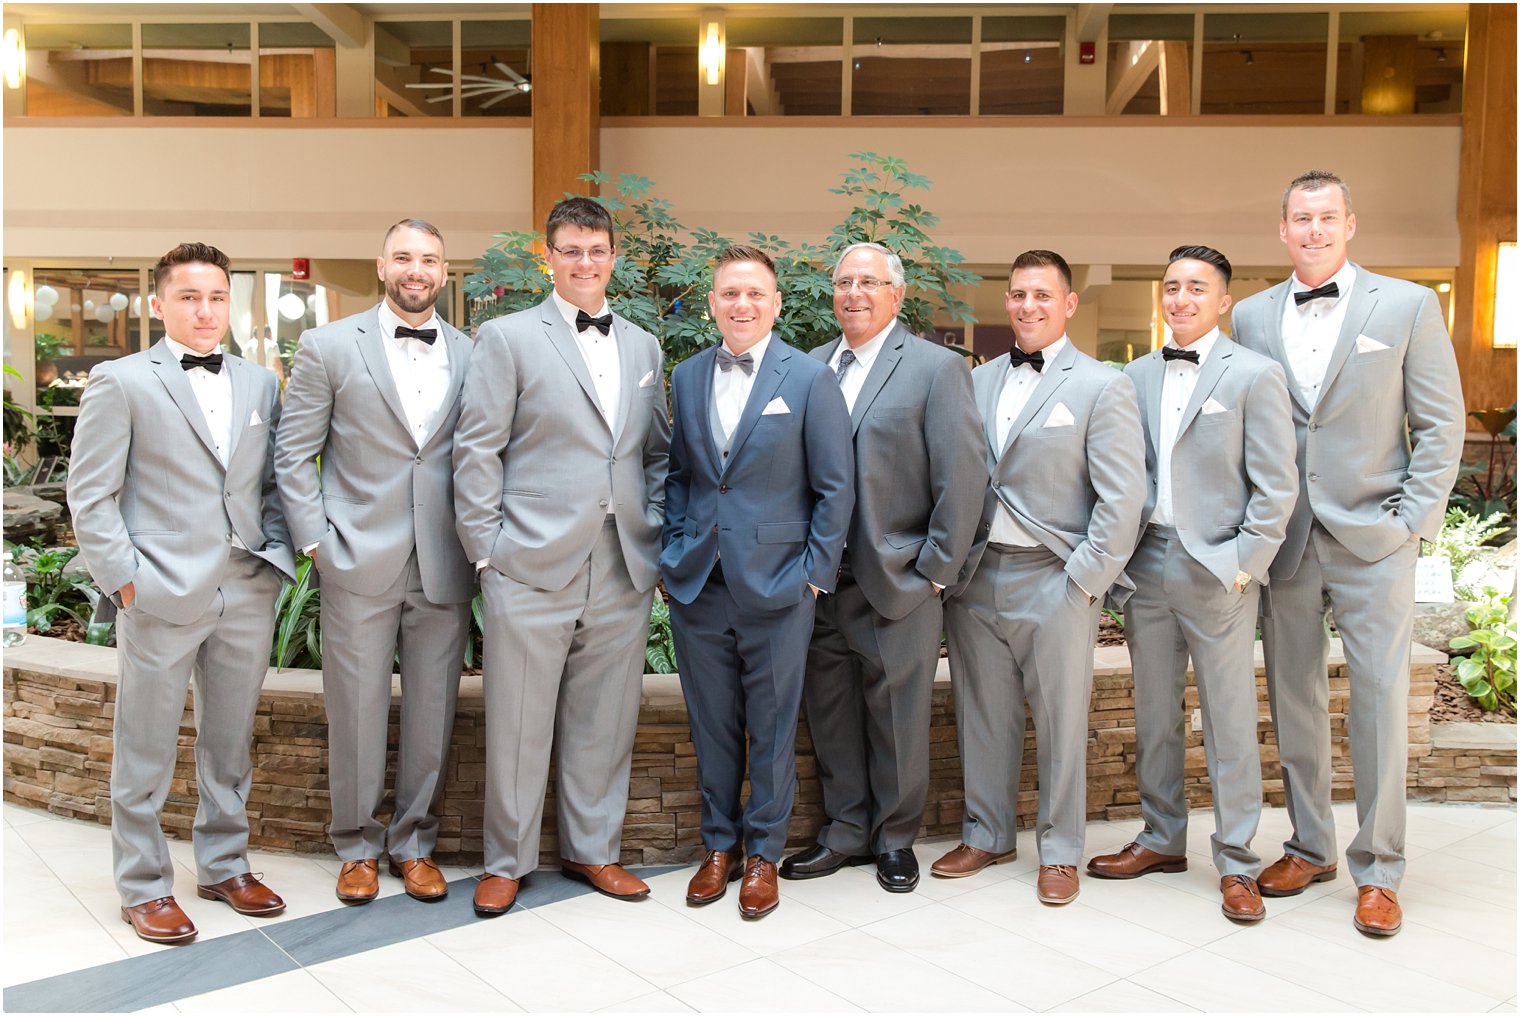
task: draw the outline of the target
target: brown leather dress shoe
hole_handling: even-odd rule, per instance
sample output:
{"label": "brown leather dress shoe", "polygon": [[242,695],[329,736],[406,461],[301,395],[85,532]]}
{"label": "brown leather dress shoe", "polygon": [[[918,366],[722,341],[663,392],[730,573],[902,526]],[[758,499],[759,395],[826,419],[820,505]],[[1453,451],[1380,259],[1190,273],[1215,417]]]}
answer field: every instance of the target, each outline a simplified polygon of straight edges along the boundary
{"label": "brown leather dress shoe", "polygon": [[197,931],[193,924],[173,898],[169,896],[134,906],[120,908],[123,921],[131,925],[138,937],[150,942],[162,944],[188,941],[196,936]]}
{"label": "brown leather dress shoe", "polygon": [[344,902],[361,904],[372,901],[378,894],[378,862],[375,858],[344,862],[337,879],[336,892],[337,897]]}
{"label": "brown leather dress shoe", "polygon": [[1267,868],[1258,878],[1258,886],[1263,896],[1284,897],[1297,895],[1312,883],[1328,881],[1336,878],[1337,864],[1318,866],[1296,855],[1286,854]]}
{"label": "brown leather dress shoe", "polygon": [[561,859],[561,871],[565,877],[588,884],[602,894],[616,899],[633,900],[649,896],[650,889],[647,884],[617,863],[602,865],[588,865]]}
{"label": "brown leather dress shoe", "polygon": [[776,865],[758,855],[749,858],[739,892],[739,911],[745,919],[758,919],[775,910],[779,903],[779,894]]}
{"label": "brown leather dress shoe", "polygon": [[517,895],[519,887],[519,880],[485,873],[481,877],[475,889],[473,906],[478,915],[494,915],[507,912],[511,907]]}
{"label": "brown leather dress shoe", "polygon": [[1244,923],[1253,923],[1262,920],[1267,914],[1256,881],[1248,876],[1235,874],[1224,876],[1221,880],[1222,901],[1221,910],[1226,917],[1233,921]]}
{"label": "brown leather dress shoe", "polygon": [[403,878],[405,892],[413,898],[425,901],[433,901],[446,897],[448,890],[447,881],[430,857],[421,857],[399,862],[389,860],[389,873],[394,877]]}
{"label": "brown leather dress shoe", "polygon": [[931,871],[934,875],[949,878],[956,878],[970,876],[992,865],[1012,860],[1016,857],[1016,849],[1003,853],[994,853],[978,849],[962,843],[932,864]]}
{"label": "brown leather dress shoe", "polygon": [[1358,930],[1369,936],[1384,937],[1395,935],[1401,929],[1402,911],[1394,891],[1379,886],[1360,886],[1353,922]]}
{"label": "brown leather dress shoe", "polygon": [[725,895],[728,883],[739,879],[743,871],[743,860],[739,853],[709,850],[706,854],[697,871],[690,880],[685,900],[689,905],[700,906],[716,901]]}
{"label": "brown leather dress shoe", "polygon": [[1037,882],[1037,896],[1041,902],[1052,905],[1064,905],[1075,899],[1079,892],[1078,874],[1074,865],[1040,865]]}
{"label": "brown leather dress shoe", "polygon": [[200,899],[219,900],[226,903],[239,914],[251,916],[272,916],[285,910],[285,902],[251,873],[245,873],[211,885],[199,885],[196,892]]}
{"label": "brown leather dress shoe", "polygon": [[1177,873],[1187,870],[1187,860],[1185,856],[1161,854],[1143,847],[1136,842],[1130,842],[1116,853],[1095,856],[1087,863],[1087,872],[1092,876],[1109,879],[1131,879],[1152,873]]}

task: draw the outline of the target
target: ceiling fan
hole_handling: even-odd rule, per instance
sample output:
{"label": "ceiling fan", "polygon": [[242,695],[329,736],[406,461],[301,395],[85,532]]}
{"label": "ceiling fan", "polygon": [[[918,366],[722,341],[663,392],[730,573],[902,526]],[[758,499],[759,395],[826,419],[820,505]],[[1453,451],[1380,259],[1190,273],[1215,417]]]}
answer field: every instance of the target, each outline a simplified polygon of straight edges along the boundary
{"label": "ceiling fan", "polygon": [[[502,61],[496,60],[491,64],[505,75],[506,79],[491,76],[487,74],[460,74],[460,94],[462,99],[481,97],[491,95],[495,96],[480,104],[480,108],[485,109],[516,94],[528,94],[531,90],[531,82]],[[442,94],[428,97],[425,101],[432,103],[451,101],[454,84],[452,80],[448,82],[431,82],[409,83],[404,86],[409,89],[448,89]],[[431,72],[453,78],[453,72],[447,68],[428,68]]]}

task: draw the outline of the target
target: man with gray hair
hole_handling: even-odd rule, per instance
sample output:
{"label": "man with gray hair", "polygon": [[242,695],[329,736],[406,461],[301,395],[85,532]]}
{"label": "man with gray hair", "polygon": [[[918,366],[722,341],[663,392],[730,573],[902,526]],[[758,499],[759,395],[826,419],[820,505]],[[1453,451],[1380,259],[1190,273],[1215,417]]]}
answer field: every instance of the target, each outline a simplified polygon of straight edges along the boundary
{"label": "man with gray hair", "polygon": [[878,883],[889,892],[912,892],[920,877],[912,849],[924,809],[929,781],[929,714],[942,627],[942,592],[955,578],[971,546],[986,484],[968,365],[962,356],[911,334],[897,317],[906,292],[900,257],[877,243],[856,243],[844,249],[834,269],[834,307],[843,335],[812,353],[835,373],[850,411],[855,458],[856,499],[837,588],[819,597],[803,692],[828,817],[815,845],[786,859],[779,873],[790,880],[820,877],[875,857]]}

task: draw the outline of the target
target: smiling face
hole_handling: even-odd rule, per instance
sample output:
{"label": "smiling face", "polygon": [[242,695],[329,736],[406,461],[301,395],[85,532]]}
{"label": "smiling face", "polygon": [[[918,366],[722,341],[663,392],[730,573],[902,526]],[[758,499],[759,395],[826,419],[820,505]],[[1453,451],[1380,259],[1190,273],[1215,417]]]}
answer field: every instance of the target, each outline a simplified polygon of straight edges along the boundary
{"label": "smiling face", "polygon": [[[886,256],[877,250],[860,249],[851,253],[838,264],[834,278],[835,283],[851,279],[855,284],[843,293],[836,287],[833,300],[834,311],[846,341],[855,348],[885,330],[897,316],[904,298],[905,287],[891,285],[891,273]],[[869,292],[861,288],[860,282],[874,282],[887,283]]]}
{"label": "smiling face", "polygon": [[1286,216],[1280,221],[1280,238],[1287,247],[1290,260],[1300,281],[1312,287],[1321,285],[1337,272],[1347,261],[1347,245],[1356,232],[1356,217],[1347,210],[1345,198],[1340,186],[1328,185],[1312,190],[1300,188],[1294,190],[1288,195]]}
{"label": "smiling face", "polygon": [[394,229],[386,240],[382,254],[377,260],[377,275],[384,285],[387,299],[392,311],[409,324],[416,326],[425,323],[432,315],[435,303],[446,279],[448,266],[443,257],[443,244],[439,238],[428,233],[404,226]]}
{"label": "smiling face", "polygon": [[762,263],[750,261],[733,261],[722,264],[716,272],[713,289],[708,298],[710,312],[729,350],[736,354],[743,353],[770,332],[781,309],[781,298],[774,275]]}
{"label": "smiling face", "polygon": [[219,266],[198,262],[177,264],[171,270],[161,290],[150,298],[150,308],[154,316],[163,321],[167,336],[192,349],[199,355],[209,354],[217,348],[228,330],[230,311],[230,283],[225,272]]}
{"label": "smiling face", "polygon": [[1078,295],[1068,289],[1059,269],[1053,266],[1040,266],[1013,270],[1004,303],[1018,347],[1026,353],[1038,351],[1056,342],[1066,333],[1066,323],[1075,312],[1078,302]]}
{"label": "smiling face", "polygon": [[[562,299],[591,315],[599,313],[605,301],[606,290],[611,279],[615,258],[609,258],[603,263],[595,263],[589,253],[594,250],[613,251],[612,239],[606,231],[572,224],[561,224],[555,230],[545,247],[545,260],[552,273],[554,289]],[[566,257],[561,251],[577,252],[579,257]]]}
{"label": "smiling face", "polygon": [[1168,266],[1163,281],[1161,304],[1164,317],[1177,345],[1184,347],[1207,334],[1218,325],[1220,318],[1231,307],[1232,299],[1225,291],[1225,281],[1217,268],[1201,260],[1183,258]]}

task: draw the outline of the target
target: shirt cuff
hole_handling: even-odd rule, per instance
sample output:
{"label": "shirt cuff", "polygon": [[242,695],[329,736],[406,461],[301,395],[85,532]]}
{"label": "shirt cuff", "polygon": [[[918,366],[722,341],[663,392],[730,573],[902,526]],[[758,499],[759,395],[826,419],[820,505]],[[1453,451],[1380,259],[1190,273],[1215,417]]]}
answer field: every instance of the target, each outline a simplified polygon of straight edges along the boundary
{"label": "shirt cuff", "polygon": [[314,543],[309,545],[308,545],[301,548],[302,552],[308,556],[310,556],[313,550],[319,546],[319,543]]}

